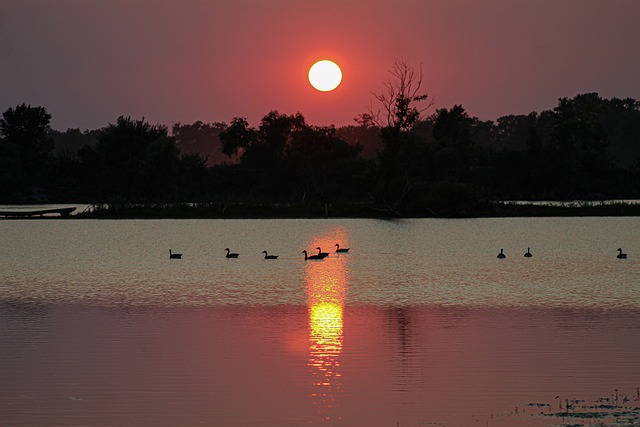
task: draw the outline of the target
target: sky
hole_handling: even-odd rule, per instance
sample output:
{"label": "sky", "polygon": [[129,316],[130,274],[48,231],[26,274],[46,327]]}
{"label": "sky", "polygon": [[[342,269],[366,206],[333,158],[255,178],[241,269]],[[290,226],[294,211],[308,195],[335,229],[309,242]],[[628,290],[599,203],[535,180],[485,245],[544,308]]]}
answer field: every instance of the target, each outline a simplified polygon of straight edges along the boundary
{"label": "sky", "polygon": [[[277,0],[0,0],[0,112],[23,103],[45,107],[52,115],[52,128],[101,129],[121,116],[145,119],[154,124],[192,123],[196,121],[229,123],[234,117],[245,117],[253,127],[272,109],[287,114],[302,113],[310,125],[349,125],[372,105],[372,92],[382,92],[395,60],[402,59],[423,73],[423,91],[433,97],[435,104],[427,113],[461,104],[470,115],[489,121],[508,114],[526,114],[555,108],[559,98],[597,91],[604,98],[640,98],[640,1],[632,0]],[[336,91],[322,93],[312,88],[307,79],[308,68],[319,59],[333,59],[343,70],[343,81]]]}

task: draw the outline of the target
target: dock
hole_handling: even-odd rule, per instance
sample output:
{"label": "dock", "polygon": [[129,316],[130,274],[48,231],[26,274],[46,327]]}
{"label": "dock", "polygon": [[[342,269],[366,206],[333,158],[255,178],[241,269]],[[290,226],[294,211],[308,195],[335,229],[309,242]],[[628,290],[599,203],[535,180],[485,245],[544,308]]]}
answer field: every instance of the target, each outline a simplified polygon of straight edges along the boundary
{"label": "dock", "polygon": [[0,211],[0,216],[7,218],[24,218],[41,217],[45,215],[55,214],[59,214],[63,218],[69,217],[72,212],[76,210],[76,207],[66,207],[64,208],[57,208],[37,210],[25,211]]}

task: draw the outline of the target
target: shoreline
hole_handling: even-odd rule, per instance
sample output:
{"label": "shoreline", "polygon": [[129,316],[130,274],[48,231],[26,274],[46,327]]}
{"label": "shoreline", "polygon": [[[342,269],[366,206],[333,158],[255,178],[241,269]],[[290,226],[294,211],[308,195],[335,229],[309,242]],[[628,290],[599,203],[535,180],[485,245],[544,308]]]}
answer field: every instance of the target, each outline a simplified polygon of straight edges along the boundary
{"label": "shoreline", "polygon": [[[293,219],[354,218],[390,220],[416,218],[468,219],[473,218],[542,217],[583,217],[588,216],[599,217],[640,216],[640,204],[620,201],[612,202],[603,201],[585,202],[552,202],[547,203],[510,201],[508,202],[492,202],[478,208],[453,212],[435,212],[428,209],[408,209],[402,213],[386,211],[371,204],[357,203],[329,205],[308,205],[276,203],[127,203],[90,205],[91,209],[79,210],[62,219]],[[57,217],[43,216],[42,217],[8,218],[3,219],[53,219]]]}

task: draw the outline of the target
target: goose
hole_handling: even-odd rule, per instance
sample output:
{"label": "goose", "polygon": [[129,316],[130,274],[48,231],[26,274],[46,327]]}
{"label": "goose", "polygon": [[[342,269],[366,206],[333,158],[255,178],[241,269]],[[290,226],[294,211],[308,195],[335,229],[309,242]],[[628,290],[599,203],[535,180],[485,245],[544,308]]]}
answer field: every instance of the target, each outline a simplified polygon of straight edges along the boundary
{"label": "goose", "polygon": [[305,261],[308,260],[324,260],[322,259],[325,258],[318,254],[319,255],[314,255],[308,256],[306,249],[301,252],[304,253],[305,257]]}
{"label": "goose", "polygon": [[335,244],[336,248],[336,253],[346,253],[348,252],[350,248],[340,248],[338,243]]}
{"label": "goose", "polygon": [[530,251],[530,248],[527,248],[527,252],[524,254],[525,255],[523,256],[528,258],[533,256]]}
{"label": "goose", "polygon": [[322,252],[320,247],[316,247],[317,250],[318,248],[318,256],[320,256],[322,258],[328,257],[329,255],[330,254],[326,252]]}
{"label": "goose", "polygon": [[225,251],[227,251],[226,258],[238,258],[239,254],[237,253],[231,253],[229,248],[226,248]]}
{"label": "goose", "polygon": [[619,248],[616,250],[620,253],[617,256],[618,259],[627,259],[627,254],[623,252],[621,248]]}
{"label": "goose", "polygon": [[263,251],[261,252],[265,254],[264,259],[276,259],[279,257],[276,255],[268,255],[267,251]]}
{"label": "goose", "polygon": [[503,249],[501,249],[499,255],[498,253],[497,258],[501,259],[506,258],[506,256],[503,252]]}
{"label": "goose", "polygon": [[171,249],[169,250],[170,254],[170,259],[181,259],[182,255],[183,254],[176,253],[172,253],[172,251]]}

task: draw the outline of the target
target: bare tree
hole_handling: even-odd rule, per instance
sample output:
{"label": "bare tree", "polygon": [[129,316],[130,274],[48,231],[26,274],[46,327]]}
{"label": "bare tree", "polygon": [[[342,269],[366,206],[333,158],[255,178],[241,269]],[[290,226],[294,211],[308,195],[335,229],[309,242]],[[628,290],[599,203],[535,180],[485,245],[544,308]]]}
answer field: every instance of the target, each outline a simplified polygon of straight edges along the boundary
{"label": "bare tree", "polygon": [[372,93],[373,97],[368,111],[356,117],[356,122],[366,127],[375,126],[379,128],[382,142],[382,149],[378,152],[379,182],[375,192],[375,197],[378,209],[391,215],[400,216],[402,208],[420,188],[421,180],[416,173],[414,164],[416,153],[410,129],[421,119],[421,114],[432,106],[434,102],[426,93],[422,92],[422,69],[415,70],[406,60],[400,58],[395,61],[390,73],[392,78],[386,81],[382,91]]}
{"label": "bare tree", "polygon": [[374,107],[373,100],[367,112],[357,116],[355,121],[365,126],[375,125],[381,128],[390,128],[397,134],[404,131],[410,130],[413,125],[420,120],[422,113],[434,105],[433,99],[426,93],[421,92],[423,78],[421,65],[417,72],[404,58],[397,58],[390,72],[393,78],[384,82],[384,90],[372,93],[373,98],[377,101],[378,107]]}

